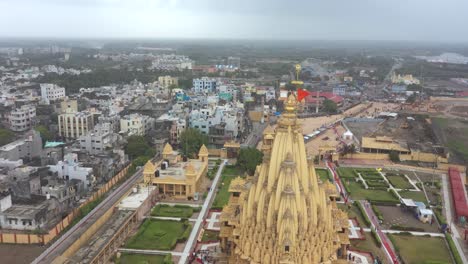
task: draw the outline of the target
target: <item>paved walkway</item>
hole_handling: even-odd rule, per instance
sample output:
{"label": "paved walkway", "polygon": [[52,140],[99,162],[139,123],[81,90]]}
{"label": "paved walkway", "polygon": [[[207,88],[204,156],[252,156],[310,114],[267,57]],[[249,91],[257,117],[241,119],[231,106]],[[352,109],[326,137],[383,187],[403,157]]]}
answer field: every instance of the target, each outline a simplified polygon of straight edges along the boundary
{"label": "paved walkway", "polygon": [[364,209],[368,217],[371,222],[371,226],[376,230],[376,232],[380,239],[384,248],[388,258],[389,258],[390,263],[398,264],[400,263],[397,258],[397,256],[393,247],[390,241],[384,232],[381,230],[376,216],[370,207],[370,203],[369,203],[365,201],[359,201]]}
{"label": "paved walkway", "polygon": [[[183,218],[175,217],[170,217],[154,216],[144,216],[144,218],[155,219],[165,220],[176,221],[181,221],[182,219]],[[191,218],[189,219],[188,220],[188,221],[195,222],[197,221],[197,219]]]}
{"label": "paved walkway", "polygon": [[211,205],[214,194],[216,191],[216,187],[219,181],[223,169],[227,160],[224,160],[219,167],[210,189],[197,219],[194,225],[191,233],[187,241],[183,252],[179,260],[179,264],[185,264],[190,254],[197,239],[199,231],[202,226],[202,224]]}
{"label": "paved walkway", "polygon": [[215,230],[219,231],[220,230],[220,226],[215,226],[216,223],[219,223],[219,218],[221,214],[221,212],[213,212],[212,211],[211,216],[208,220],[207,218],[207,224],[208,224],[206,229],[211,230]]}
{"label": "paved walkway", "polygon": [[172,206],[179,205],[195,207],[197,208],[201,206],[200,204],[185,203],[173,202],[159,202],[156,204],[162,204]]}
{"label": "paved walkway", "polygon": [[[451,198],[449,194],[449,190],[448,175],[444,174],[441,178],[442,178],[442,184],[444,199],[444,205],[446,218],[449,225],[452,225],[452,209]],[[456,227],[455,228],[451,228],[454,243],[458,251],[460,256],[462,259],[463,263],[468,263],[468,260],[465,255],[462,247],[459,243],[459,239],[461,239],[460,235]]]}
{"label": "paved walkway", "polygon": [[332,172],[335,183],[335,184],[338,188],[338,190],[340,194],[344,199],[345,202],[347,202],[348,198],[347,194],[339,177],[337,174],[336,169],[333,163],[329,161],[326,161],[326,165],[328,169]]}

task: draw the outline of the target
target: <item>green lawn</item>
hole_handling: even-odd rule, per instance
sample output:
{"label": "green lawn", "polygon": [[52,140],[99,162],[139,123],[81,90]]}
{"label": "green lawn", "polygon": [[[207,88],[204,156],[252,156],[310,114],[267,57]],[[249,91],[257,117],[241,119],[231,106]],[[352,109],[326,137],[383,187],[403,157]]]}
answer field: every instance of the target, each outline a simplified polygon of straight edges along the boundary
{"label": "green lawn", "polygon": [[329,182],[331,177],[329,170],[327,169],[317,169],[316,167],[315,171],[317,175],[323,183],[324,182],[328,180]]}
{"label": "green lawn", "polygon": [[387,178],[394,187],[398,189],[412,189],[413,187],[409,182],[405,176],[397,175],[393,176],[387,176]]}
{"label": "green lawn", "polygon": [[343,179],[342,183],[348,185],[350,192],[350,196],[351,196],[353,200],[359,200],[382,201],[391,201],[398,202],[398,199],[395,197],[389,192],[385,190],[375,189],[364,189],[361,183],[356,182],[352,180],[344,179]]}
{"label": "green lawn", "polygon": [[338,167],[337,170],[338,173],[341,178],[353,178],[357,177],[357,175],[354,170],[354,168]]}
{"label": "green lawn", "polygon": [[427,201],[425,196],[423,192],[421,191],[400,191],[399,194],[403,197],[401,198],[413,199],[414,201],[423,202],[427,204]]}
{"label": "green lawn", "polygon": [[405,263],[422,263],[452,263],[451,255],[449,250],[444,239],[439,237],[422,237],[407,235],[395,235],[393,234],[389,236],[400,255],[403,259]]}
{"label": "green lawn", "polygon": [[173,206],[165,205],[156,205],[158,206],[154,207],[151,213],[152,216],[172,217],[189,218],[193,215],[194,212],[199,211],[199,208],[195,208],[190,206],[178,205]]}
{"label": "green lawn", "polygon": [[135,235],[127,242],[126,247],[130,248],[139,249],[171,250],[172,250],[178,241],[185,241],[188,237],[192,228],[188,222],[163,220],[147,219],[140,227],[136,235]]}
{"label": "green lawn", "polygon": [[358,222],[361,227],[366,227],[366,224],[361,213],[359,209],[356,205],[352,204],[350,208],[348,210],[348,206],[344,204],[337,204],[337,207],[343,211],[346,212],[349,218],[356,218]]}
{"label": "green lawn", "polygon": [[205,230],[202,237],[202,242],[215,241],[219,240],[219,232],[210,230]]}
{"label": "green lawn", "polygon": [[374,256],[378,256],[383,261],[387,260],[387,258],[384,252],[376,245],[375,241],[369,232],[365,232],[365,240],[351,240],[351,248],[352,248],[367,252],[371,252]]}
{"label": "green lawn", "polygon": [[162,255],[150,255],[138,254],[122,253],[120,258],[116,260],[116,264],[165,264],[164,260],[166,256]]}
{"label": "green lawn", "polygon": [[219,190],[217,193],[212,206],[213,209],[221,209],[228,203],[230,195],[228,191],[230,183],[235,177],[240,176],[240,172],[238,168],[233,166],[225,166],[223,170],[221,178],[221,182],[219,186]]}

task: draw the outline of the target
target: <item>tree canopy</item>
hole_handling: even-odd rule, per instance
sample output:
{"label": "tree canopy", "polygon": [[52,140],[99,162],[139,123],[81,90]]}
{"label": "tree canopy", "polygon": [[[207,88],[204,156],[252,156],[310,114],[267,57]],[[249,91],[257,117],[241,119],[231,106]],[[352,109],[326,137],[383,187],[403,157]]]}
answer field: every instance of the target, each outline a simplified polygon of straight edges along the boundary
{"label": "tree canopy", "polygon": [[255,171],[257,165],[259,165],[262,161],[263,155],[264,154],[255,148],[248,147],[250,148],[241,148],[239,154],[237,161],[237,166],[248,173],[249,175],[253,175]]}
{"label": "tree canopy", "polygon": [[49,131],[47,127],[43,125],[38,125],[40,126],[35,127],[35,130],[39,132],[42,139],[43,144],[45,144],[46,141],[49,141],[54,139],[54,135]]}
{"label": "tree canopy", "polygon": [[201,131],[195,128],[187,128],[179,135],[180,145],[181,150],[183,155],[184,155],[188,157],[195,158],[199,151],[201,146],[204,144],[207,145],[208,143],[208,137],[200,132]]}
{"label": "tree canopy", "polygon": [[336,113],[338,108],[337,109],[337,105],[334,101],[327,99],[326,98],[323,102],[324,111],[328,113]]}
{"label": "tree canopy", "polygon": [[141,136],[130,136],[127,140],[128,143],[125,147],[125,152],[129,155],[130,159],[136,159],[136,158],[141,156],[152,157],[155,155],[155,149],[154,149],[150,146],[145,138]]}
{"label": "tree canopy", "polygon": [[14,134],[11,130],[0,128],[0,146],[3,145],[7,144],[13,141],[14,139]]}

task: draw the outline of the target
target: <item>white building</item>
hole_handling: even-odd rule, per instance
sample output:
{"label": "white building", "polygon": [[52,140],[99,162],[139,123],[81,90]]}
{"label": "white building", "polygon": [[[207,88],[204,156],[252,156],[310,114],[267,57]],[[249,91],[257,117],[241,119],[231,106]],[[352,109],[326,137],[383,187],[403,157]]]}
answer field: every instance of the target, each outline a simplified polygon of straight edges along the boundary
{"label": "white building", "polygon": [[136,135],[143,136],[153,128],[155,120],[151,117],[139,114],[131,114],[125,116],[121,118],[120,123],[120,131],[129,135]]}
{"label": "white building", "polygon": [[92,155],[95,155],[104,153],[106,149],[112,149],[113,145],[118,139],[118,135],[114,133],[112,129],[114,127],[109,123],[102,123],[104,124],[99,124],[94,127],[92,131],[90,131],[85,135],[80,136],[78,139],[80,145],[80,149],[87,152]]}
{"label": "white building", "polygon": [[244,130],[244,111],[243,107],[236,106],[231,104],[226,105],[222,106],[211,107],[198,110],[194,110],[190,113],[189,122],[190,127],[199,129],[203,134],[209,134],[210,127],[215,126],[222,124],[225,124],[225,134],[229,135],[235,138]]}
{"label": "white building", "polygon": [[36,113],[36,108],[32,105],[24,105],[22,106],[14,109],[10,112],[8,117],[9,127],[12,131],[19,132],[21,132],[26,131],[30,129],[35,125]]}
{"label": "white building", "polygon": [[44,102],[49,103],[51,102],[49,101],[59,100],[65,98],[65,88],[59,86],[55,84],[40,84],[41,92],[41,97]]}
{"label": "white building", "polygon": [[93,174],[93,169],[86,167],[81,167],[78,161],[78,155],[74,153],[70,153],[65,155],[63,161],[59,161],[56,165],[48,165],[50,171],[56,173],[59,178],[66,180],[70,180],[75,179],[80,180],[84,183],[85,189],[88,189],[95,184],[95,178]]}
{"label": "white building", "polygon": [[345,96],[346,94],[347,86],[345,85],[339,85],[333,88],[333,94],[341,96]]}
{"label": "white building", "polygon": [[207,77],[203,77],[198,79],[193,79],[193,91],[196,93],[205,93],[203,94],[211,93],[216,91],[216,83],[217,83],[216,79],[212,79]]}
{"label": "white building", "polygon": [[85,111],[80,112],[68,111],[58,116],[59,130],[59,135],[63,137],[72,139],[77,138],[85,134],[89,131],[94,127],[94,116],[91,112]]}
{"label": "white building", "polygon": [[24,139],[20,139],[0,147],[0,157],[12,161],[16,161],[20,159],[30,159],[34,157],[40,157],[42,150],[42,140],[38,131],[33,130],[32,129]]}

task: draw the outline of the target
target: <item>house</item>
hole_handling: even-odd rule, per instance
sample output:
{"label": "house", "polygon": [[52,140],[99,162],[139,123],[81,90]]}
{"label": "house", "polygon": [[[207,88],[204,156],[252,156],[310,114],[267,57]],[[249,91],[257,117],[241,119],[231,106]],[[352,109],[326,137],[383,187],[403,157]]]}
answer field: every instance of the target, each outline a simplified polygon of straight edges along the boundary
{"label": "house", "polygon": [[206,178],[206,174],[208,170],[208,150],[203,144],[198,154],[198,159],[185,159],[176,151],[174,151],[171,145],[166,144],[163,150],[162,155],[163,160],[157,164],[150,160],[145,164],[143,172],[145,183],[157,186],[159,190],[159,194],[180,199],[193,199],[198,200],[198,197],[206,190],[203,189],[203,183]]}

